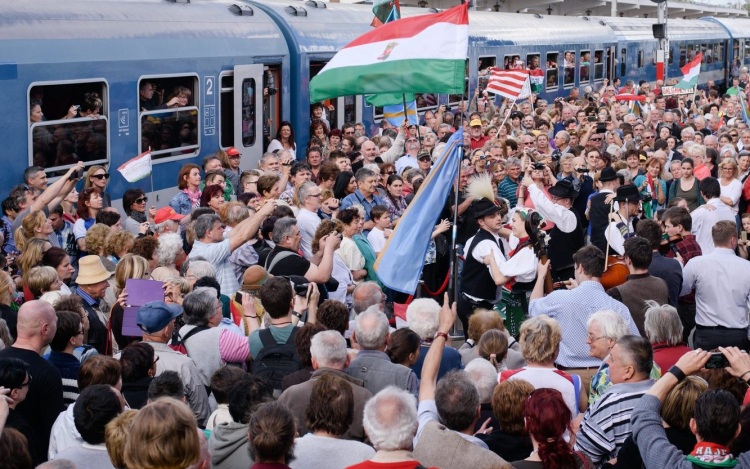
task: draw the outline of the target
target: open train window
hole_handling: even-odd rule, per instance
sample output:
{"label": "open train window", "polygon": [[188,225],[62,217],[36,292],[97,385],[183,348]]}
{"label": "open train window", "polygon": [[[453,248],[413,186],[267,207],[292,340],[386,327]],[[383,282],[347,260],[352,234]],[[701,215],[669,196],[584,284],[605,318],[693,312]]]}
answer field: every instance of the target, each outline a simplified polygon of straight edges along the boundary
{"label": "open train window", "polygon": [[725,57],[725,46],[724,42],[720,42],[718,45],[718,52],[717,59],[720,63],[724,63]]}
{"label": "open train window", "polygon": [[535,70],[541,68],[541,58],[539,53],[534,53],[536,54],[527,54],[527,60],[526,62],[528,71],[529,70]]}
{"label": "open train window", "polygon": [[710,57],[710,62],[708,63],[716,63],[719,61],[718,56],[719,58],[718,43],[714,43],[713,46],[709,45],[709,48],[712,49],[712,53]]}
{"label": "open train window", "polygon": [[623,48],[622,50],[621,48],[620,63],[620,74],[621,78],[626,76],[627,62],[627,49]]}
{"label": "open train window", "polygon": [[595,82],[599,82],[603,80],[604,76],[604,66],[605,68],[604,59],[604,50],[596,50],[594,54],[594,78]]}
{"label": "open train window", "polygon": [[43,167],[53,175],[63,174],[70,167],[80,161],[85,162],[87,166],[94,164],[106,164],[109,160],[109,132],[108,117],[109,113],[108,84],[102,79],[58,82],[33,83],[30,87],[28,97],[29,121],[29,164]]}
{"label": "open train window", "polygon": [[478,66],[477,70],[478,74],[477,85],[480,90],[484,90],[487,87],[490,75],[490,69],[494,68],[496,64],[496,56],[485,56],[483,57],[479,57],[478,62]]}
{"label": "open train window", "polygon": [[576,60],[576,55],[575,51],[565,51],[564,58],[564,79],[563,83],[564,87],[568,88],[573,86],[575,82]]}
{"label": "open train window", "polygon": [[680,54],[679,62],[679,66],[682,67],[687,63],[687,48],[684,44],[679,47],[679,56]]}
{"label": "open train window", "polygon": [[644,63],[644,52],[641,50],[639,50],[637,56],[637,66],[639,69],[643,67]]}
{"label": "open train window", "polygon": [[580,70],[580,76],[579,80],[580,84],[586,84],[590,82],[590,75],[591,55],[591,51],[581,51],[579,64]]}
{"label": "open train window", "polygon": [[525,69],[525,63],[521,60],[520,55],[516,54],[510,55],[505,55],[503,69],[510,70]]}
{"label": "open train window", "polygon": [[559,56],[559,52],[547,52],[546,69],[546,91],[548,92],[557,90],[559,86],[558,62]]}
{"label": "open train window", "polygon": [[707,46],[704,42],[701,46],[702,59],[701,60],[702,64],[712,63],[708,61],[710,56],[709,50]]}
{"label": "open train window", "polygon": [[233,99],[234,87],[233,72],[222,72],[219,77],[220,86],[219,90],[220,94],[220,102],[219,113],[220,123],[219,127],[220,133],[220,148],[225,149],[234,146],[234,122]]}
{"label": "open train window", "polygon": [[200,138],[198,100],[200,94],[198,78],[196,74],[180,75],[142,76],[139,80],[139,130],[140,134],[139,153],[150,149],[152,161],[170,161],[197,155],[200,148]]}
{"label": "open train window", "polygon": [[695,57],[694,49],[692,44],[688,44],[687,47],[687,62],[685,63],[691,62]]}

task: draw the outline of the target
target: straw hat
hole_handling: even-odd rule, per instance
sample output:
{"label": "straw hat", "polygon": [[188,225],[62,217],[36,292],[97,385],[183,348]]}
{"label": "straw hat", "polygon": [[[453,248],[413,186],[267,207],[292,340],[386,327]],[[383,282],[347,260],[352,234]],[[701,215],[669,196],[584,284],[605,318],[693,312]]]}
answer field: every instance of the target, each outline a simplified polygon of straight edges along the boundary
{"label": "straw hat", "polygon": [[99,256],[95,255],[91,255],[83,257],[79,261],[79,273],[76,282],[80,285],[90,285],[99,283],[110,278],[111,274],[104,266]]}

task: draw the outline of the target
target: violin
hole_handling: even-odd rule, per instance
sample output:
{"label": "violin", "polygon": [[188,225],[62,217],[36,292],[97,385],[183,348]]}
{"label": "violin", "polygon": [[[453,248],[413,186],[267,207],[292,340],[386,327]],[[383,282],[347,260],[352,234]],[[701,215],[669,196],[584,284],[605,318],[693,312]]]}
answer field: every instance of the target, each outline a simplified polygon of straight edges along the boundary
{"label": "violin", "polygon": [[[542,233],[539,237],[539,241],[540,249],[538,253],[538,257],[541,262],[545,264],[548,260],[547,251],[547,246],[545,237]],[[544,294],[546,295],[550,293],[554,290],[552,276],[550,272],[545,278],[544,289]]]}
{"label": "violin", "polygon": [[663,239],[658,250],[662,256],[667,256],[671,250],[676,256],[676,244],[684,239],[679,233],[678,235]]}
{"label": "violin", "polygon": [[605,290],[624,284],[627,280],[627,277],[630,273],[625,260],[625,256],[617,255],[610,255],[606,257],[605,269],[600,280]]}

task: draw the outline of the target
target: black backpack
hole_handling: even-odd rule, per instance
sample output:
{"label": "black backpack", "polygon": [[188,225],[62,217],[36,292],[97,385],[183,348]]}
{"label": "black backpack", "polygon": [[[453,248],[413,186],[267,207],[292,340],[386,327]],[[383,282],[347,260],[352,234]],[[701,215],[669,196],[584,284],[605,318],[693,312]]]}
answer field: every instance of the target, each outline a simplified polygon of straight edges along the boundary
{"label": "black backpack", "polygon": [[251,368],[252,373],[264,377],[270,381],[275,389],[281,390],[282,384],[282,380],[286,376],[302,369],[303,367],[296,351],[295,338],[299,328],[295,326],[285,344],[278,344],[275,340],[270,329],[261,329],[259,334],[263,347],[254,361]]}

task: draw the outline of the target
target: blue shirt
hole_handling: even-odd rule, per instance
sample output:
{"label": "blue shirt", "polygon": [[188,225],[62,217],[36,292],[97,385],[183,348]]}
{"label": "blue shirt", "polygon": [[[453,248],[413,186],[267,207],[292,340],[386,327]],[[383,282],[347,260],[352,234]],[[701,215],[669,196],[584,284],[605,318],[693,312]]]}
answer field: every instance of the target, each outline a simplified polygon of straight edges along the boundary
{"label": "blue shirt", "polygon": [[529,317],[545,314],[559,322],[562,330],[562,340],[559,347],[559,353],[556,363],[562,366],[570,368],[599,367],[601,360],[589,356],[589,348],[585,341],[588,335],[587,320],[592,314],[600,310],[612,310],[622,317],[628,325],[629,333],[635,335],[640,335],[627,307],[622,303],[608,296],[600,282],[594,281],[584,281],[575,289],[554,291],[545,297],[531,300],[529,304]]}
{"label": "blue shirt", "polygon": [[[444,349],[439,368],[437,378],[438,381],[447,373],[454,370],[462,370],[464,367],[461,360],[461,356],[455,348],[447,346]],[[429,350],[430,346],[429,344],[422,344],[420,356],[416,363],[410,367],[420,379],[424,360]]]}
{"label": "blue shirt", "polygon": [[89,295],[81,288],[77,288],[76,290],[76,294],[80,296],[88,305],[93,306],[98,306],[100,301],[94,299]]}
{"label": "blue shirt", "polygon": [[[368,203],[368,201],[358,188],[357,188],[354,193],[347,196],[341,202],[340,210],[346,209],[356,204],[359,204],[363,206],[365,210],[365,222],[371,221],[370,214],[372,208],[376,205],[385,205],[384,201],[380,197],[373,193],[371,197],[372,201]],[[365,237],[368,235],[370,230],[362,230]]]}

